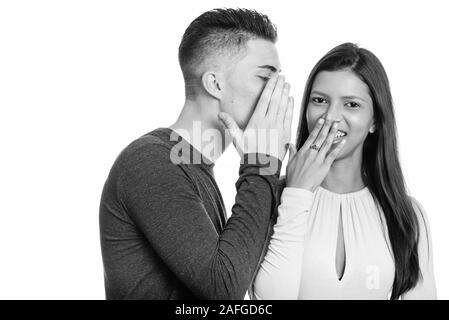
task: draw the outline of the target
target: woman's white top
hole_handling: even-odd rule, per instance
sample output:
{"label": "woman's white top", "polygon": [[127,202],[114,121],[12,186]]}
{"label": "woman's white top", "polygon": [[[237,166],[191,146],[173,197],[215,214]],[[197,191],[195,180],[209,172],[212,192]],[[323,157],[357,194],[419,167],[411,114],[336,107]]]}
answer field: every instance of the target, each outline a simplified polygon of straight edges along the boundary
{"label": "woman's white top", "polygon": [[[255,299],[388,299],[392,290],[395,268],[386,225],[382,210],[376,203],[368,188],[345,194],[340,194],[318,187],[313,193],[307,190],[287,187],[283,191],[280,205],[278,209],[279,214],[267,252],[256,277],[253,288]],[[436,299],[436,289],[433,271],[432,250],[429,227],[423,208],[415,199],[411,198],[417,215],[420,227],[420,237],[418,248],[420,266],[423,278],[416,287],[404,294],[400,299]],[[340,281],[336,269],[336,251],[340,216],[343,233],[345,254],[345,267]]]}

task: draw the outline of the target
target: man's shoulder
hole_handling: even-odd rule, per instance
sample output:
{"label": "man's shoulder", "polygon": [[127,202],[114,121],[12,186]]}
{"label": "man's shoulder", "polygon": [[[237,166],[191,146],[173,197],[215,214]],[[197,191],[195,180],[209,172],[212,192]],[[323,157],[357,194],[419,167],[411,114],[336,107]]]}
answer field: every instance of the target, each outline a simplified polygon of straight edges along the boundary
{"label": "man's shoulder", "polygon": [[152,168],[156,170],[161,167],[165,169],[176,169],[170,160],[171,145],[167,132],[164,128],[159,128],[148,133],[136,139],[123,149],[117,158],[114,165],[117,168],[124,169],[128,168],[151,170]]}
{"label": "man's shoulder", "polygon": [[[108,176],[105,186],[105,188],[124,199],[131,195],[133,197],[140,192],[149,191],[153,192],[157,190],[168,193],[169,189],[191,187],[194,183],[188,171],[183,167],[173,162],[170,157],[173,142],[170,142],[169,137],[161,135],[161,132],[157,129],[136,139],[126,146],[120,153],[114,162]],[[165,134],[170,131],[164,131]]]}
{"label": "man's shoulder", "polygon": [[132,153],[138,150],[148,151],[157,150],[159,151],[163,149],[169,151],[171,147],[170,140],[170,136],[167,128],[159,128],[145,134],[131,142],[123,151],[128,153]]}

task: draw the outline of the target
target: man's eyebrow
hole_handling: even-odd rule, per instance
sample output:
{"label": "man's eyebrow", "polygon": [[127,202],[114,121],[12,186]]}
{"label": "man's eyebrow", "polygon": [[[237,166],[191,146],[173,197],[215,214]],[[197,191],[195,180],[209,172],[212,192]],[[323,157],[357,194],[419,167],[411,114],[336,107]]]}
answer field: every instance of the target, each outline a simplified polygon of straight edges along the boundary
{"label": "man's eyebrow", "polygon": [[258,68],[268,69],[273,72],[275,73],[276,72],[281,72],[281,69],[278,70],[277,68],[271,65],[260,65],[262,66],[258,66]]}

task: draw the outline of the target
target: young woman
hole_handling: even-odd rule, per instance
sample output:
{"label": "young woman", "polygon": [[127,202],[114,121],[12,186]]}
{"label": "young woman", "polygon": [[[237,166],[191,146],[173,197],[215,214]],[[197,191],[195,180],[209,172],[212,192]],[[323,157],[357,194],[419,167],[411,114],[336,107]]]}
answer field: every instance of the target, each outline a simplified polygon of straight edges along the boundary
{"label": "young woman", "polygon": [[333,49],[322,58],[313,69],[307,81],[303,98],[296,148],[290,147],[290,158],[287,168],[286,186],[283,190],[276,224],[264,258],[249,293],[252,299],[436,299],[436,290],[433,269],[431,237],[425,213],[421,205],[413,198],[407,195],[403,176],[398,157],[395,119],[388,78],[382,65],[374,54],[351,43],[345,43]]}

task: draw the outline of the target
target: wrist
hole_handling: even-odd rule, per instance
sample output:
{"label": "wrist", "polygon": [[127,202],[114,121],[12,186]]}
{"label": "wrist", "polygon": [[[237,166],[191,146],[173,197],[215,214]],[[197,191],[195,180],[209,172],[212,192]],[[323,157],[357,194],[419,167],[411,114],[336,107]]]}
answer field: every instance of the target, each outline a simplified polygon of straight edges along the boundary
{"label": "wrist", "polygon": [[278,177],[280,176],[280,172],[282,163],[279,159],[271,155],[263,153],[244,153],[241,159],[241,165],[240,170],[249,171],[257,171],[259,175],[274,175]]}
{"label": "wrist", "polygon": [[303,189],[312,192],[314,192],[315,188],[312,186],[307,185],[298,183],[291,182],[287,181],[286,186],[286,187],[290,188]]}

